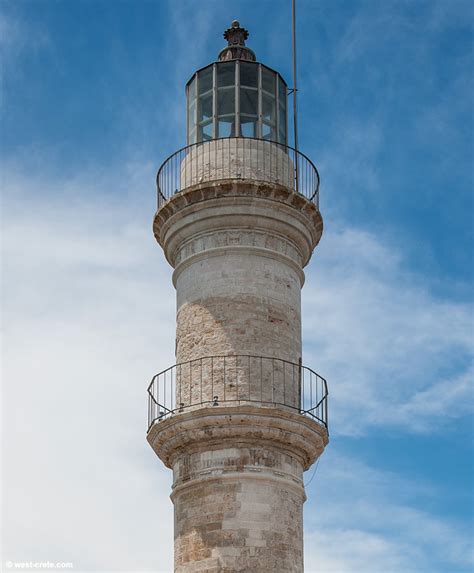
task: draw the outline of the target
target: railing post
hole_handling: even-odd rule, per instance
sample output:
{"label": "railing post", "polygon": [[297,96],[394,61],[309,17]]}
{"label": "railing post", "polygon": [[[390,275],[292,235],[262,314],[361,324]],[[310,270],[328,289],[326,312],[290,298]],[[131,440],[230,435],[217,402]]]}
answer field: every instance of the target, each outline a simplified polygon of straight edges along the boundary
{"label": "railing post", "polygon": [[325,420],[324,420],[327,431],[328,429],[328,406],[327,402],[328,402],[327,396],[328,398],[327,385],[325,380],[324,384],[325,396],[324,404],[325,416]]}

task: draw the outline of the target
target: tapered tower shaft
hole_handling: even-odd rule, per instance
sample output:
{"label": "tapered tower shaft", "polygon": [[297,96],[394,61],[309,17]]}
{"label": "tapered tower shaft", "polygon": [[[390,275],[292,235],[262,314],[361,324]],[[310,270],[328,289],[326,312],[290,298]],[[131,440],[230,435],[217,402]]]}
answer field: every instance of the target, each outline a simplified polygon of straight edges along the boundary
{"label": "tapered tower shaft", "polygon": [[[154,220],[154,234],[174,270],[173,280],[177,293],[176,365],[154,377],[149,389],[149,420],[148,441],[165,465],[173,470],[172,500],[175,508],[175,571],[179,573],[202,571],[303,572],[303,473],[321,454],[327,442],[327,390],[325,380],[301,363],[301,289],[304,279],[303,270],[322,234],[322,220],[318,206],[319,177],[310,159],[286,146],[286,96],[280,76],[257,62],[244,42],[248,34],[235,22],[225,35],[230,45],[221,52],[219,62],[201,70],[188,82],[188,146],[164,162],[158,174],[159,207]],[[245,137],[248,125],[253,125],[252,137]],[[219,137],[222,129],[229,129],[229,137]]]}

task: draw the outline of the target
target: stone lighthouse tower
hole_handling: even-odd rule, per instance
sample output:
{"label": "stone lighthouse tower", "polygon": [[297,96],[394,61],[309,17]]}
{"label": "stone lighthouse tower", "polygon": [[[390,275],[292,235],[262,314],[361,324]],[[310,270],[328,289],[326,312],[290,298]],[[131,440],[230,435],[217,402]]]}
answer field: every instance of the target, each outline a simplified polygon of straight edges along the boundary
{"label": "stone lighthouse tower", "polygon": [[217,61],[197,71],[187,83],[187,146],[170,156],[157,171],[158,207],[154,220],[154,234],[173,270],[173,281],[177,294],[176,364],[156,375],[149,386],[149,422],[147,440],[163,463],[174,472],[171,498],[174,505],[175,572],[303,572],[303,504],[306,499],[302,475],[319,457],[328,441],[326,380],[302,364],[301,319],[301,290],[304,280],[304,269],[321,237],[323,225],[319,207],[319,175],[309,158],[287,145],[287,85],[279,73],[256,61],[255,53],[244,45],[249,33],[235,21],[223,35],[229,44],[220,52]]}

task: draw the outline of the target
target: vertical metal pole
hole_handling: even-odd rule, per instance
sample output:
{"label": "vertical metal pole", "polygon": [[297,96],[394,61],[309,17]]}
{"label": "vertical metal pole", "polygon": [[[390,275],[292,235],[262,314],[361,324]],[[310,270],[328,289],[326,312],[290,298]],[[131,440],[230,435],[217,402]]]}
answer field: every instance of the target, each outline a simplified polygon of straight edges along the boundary
{"label": "vertical metal pole", "polygon": [[[294,130],[294,146],[297,156],[298,150],[298,141],[297,118],[297,74],[296,51],[296,10],[295,6],[296,0],[292,0],[292,21],[293,65],[293,108]],[[299,175],[298,156],[296,157],[295,166],[296,190],[299,192]]]}

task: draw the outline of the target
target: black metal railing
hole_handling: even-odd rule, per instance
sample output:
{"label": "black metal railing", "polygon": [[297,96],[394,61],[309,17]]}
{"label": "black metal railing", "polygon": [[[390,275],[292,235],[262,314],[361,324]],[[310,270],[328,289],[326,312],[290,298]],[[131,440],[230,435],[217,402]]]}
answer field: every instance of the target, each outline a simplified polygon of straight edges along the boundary
{"label": "black metal railing", "polygon": [[176,193],[195,184],[225,179],[248,179],[270,183],[279,183],[286,186],[300,194],[313,203],[319,208],[319,175],[317,169],[309,158],[293,148],[280,143],[256,138],[229,137],[196,143],[183,148],[171,155],[159,168],[157,176],[158,208]]}
{"label": "black metal railing", "polygon": [[175,365],[154,376],[148,388],[148,430],[155,422],[194,407],[229,405],[238,405],[246,403],[257,404],[261,406],[280,406],[292,409],[313,419],[327,429],[327,381],[311,369],[298,364],[275,358],[246,355],[229,355],[204,357]]}

